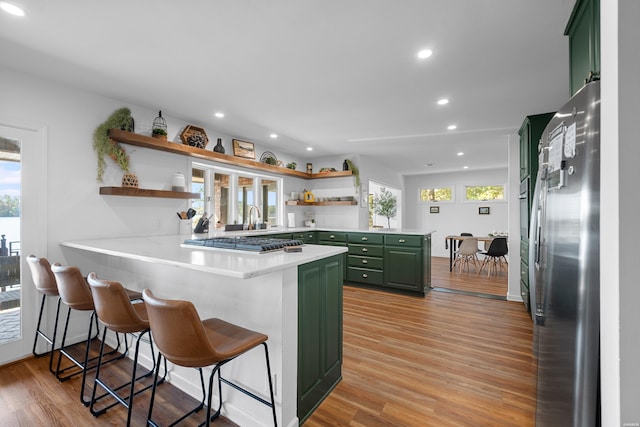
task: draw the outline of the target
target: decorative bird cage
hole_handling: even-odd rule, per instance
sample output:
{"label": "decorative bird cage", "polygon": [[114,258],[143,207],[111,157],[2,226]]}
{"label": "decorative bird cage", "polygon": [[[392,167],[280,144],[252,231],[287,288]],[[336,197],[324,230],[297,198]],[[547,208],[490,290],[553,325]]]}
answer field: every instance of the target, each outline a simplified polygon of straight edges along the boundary
{"label": "decorative bird cage", "polygon": [[164,131],[166,135],[167,127],[166,121],[162,116],[162,115],[161,111],[159,111],[159,115],[153,121],[152,126],[152,130],[160,129]]}

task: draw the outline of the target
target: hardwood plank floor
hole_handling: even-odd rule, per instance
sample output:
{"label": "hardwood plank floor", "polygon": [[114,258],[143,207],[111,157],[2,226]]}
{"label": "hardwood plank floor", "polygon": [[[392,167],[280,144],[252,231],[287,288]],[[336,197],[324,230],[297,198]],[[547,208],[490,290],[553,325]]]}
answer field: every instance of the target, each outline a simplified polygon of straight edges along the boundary
{"label": "hardwood plank floor", "polygon": [[508,282],[507,274],[503,271],[499,271],[497,275],[487,276],[487,267],[478,274],[472,265],[468,271],[464,270],[460,272],[456,270],[449,272],[449,258],[439,257],[432,257],[432,286],[455,290],[488,294],[506,297],[508,290]]}
{"label": "hardwood plank floor", "polygon": [[[529,426],[534,425],[536,374],[532,353],[532,323],[522,304],[458,294],[433,291],[426,297],[408,296],[346,286],[344,290],[344,351],[343,380],[307,421],[304,427],[335,426],[371,427],[384,426]],[[38,425],[65,426],[75,425],[90,426],[125,425],[126,409],[119,405],[95,419],[79,401],[80,378],[61,383],[48,373],[48,358],[30,358],[0,368],[0,425],[12,427]],[[449,273],[448,258],[433,258],[432,285],[476,292],[506,292],[506,276],[503,284],[492,285],[485,275]],[[195,402],[168,383],[160,387],[159,417],[162,423],[172,418],[174,412],[191,407]],[[136,400],[132,425],[144,426],[149,392],[144,392]],[[126,378],[129,361],[123,361],[114,372],[114,379]],[[220,419],[213,425],[232,426],[231,421]],[[181,425],[197,425],[198,416]]]}
{"label": "hardwood plank floor", "polygon": [[[344,295],[344,353],[343,380],[307,421],[304,427],[345,426],[534,426],[536,379],[536,369],[532,354],[532,322],[521,303],[496,300],[458,294],[433,291],[425,298],[393,294],[345,286]],[[506,294],[506,277],[502,279],[505,283],[495,285],[486,279],[486,275],[449,273],[448,258],[433,258],[432,285],[474,292],[500,292]]]}

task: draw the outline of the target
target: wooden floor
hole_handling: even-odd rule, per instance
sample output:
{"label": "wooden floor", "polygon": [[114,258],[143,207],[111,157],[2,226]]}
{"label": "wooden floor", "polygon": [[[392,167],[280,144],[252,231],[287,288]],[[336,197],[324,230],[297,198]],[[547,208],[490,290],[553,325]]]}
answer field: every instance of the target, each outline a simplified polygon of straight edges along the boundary
{"label": "wooden floor", "polygon": [[[331,426],[530,426],[534,424],[535,400],[535,365],[531,354],[532,324],[522,304],[454,293],[433,291],[426,297],[393,294],[352,287],[344,287],[344,353],[343,380],[307,421],[304,427]],[[119,405],[95,419],[79,401],[79,378],[61,384],[49,373],[46,358],[33,358],[0,368],[0,426],[61,426],[78,425],[87,426],[124,425],[126,410]],[[506,278],[486,281],[486,275],[449,273],[448,258],[433,258],[433,285],[465,291],[506,294]],[[171,419],[173,411],[189,407],[194,402],[169,384],[161,386],[160,422]],[[136,401],[133,426],[144,426],[148,391]],[[234,425],[226,420],[218,420],[213,425],[224,426]],[[189,421],[186,426],[198,424]]]}

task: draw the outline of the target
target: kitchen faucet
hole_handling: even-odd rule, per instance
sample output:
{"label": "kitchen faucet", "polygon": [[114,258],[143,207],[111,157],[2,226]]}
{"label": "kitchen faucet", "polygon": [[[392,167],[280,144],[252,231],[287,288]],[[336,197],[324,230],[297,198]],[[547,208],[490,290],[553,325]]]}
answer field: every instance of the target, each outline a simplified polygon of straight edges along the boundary
{"label": "kitchen faucet", "polygon": [[[250,205],[248,213],[248,229],[251,230],[257,228],[257,223],[260,217],[260,212],[259,208],[255,205]],[[256,214],[257,212],[256,222],[255,222],[252,227],[252,213],[255,208]]]}

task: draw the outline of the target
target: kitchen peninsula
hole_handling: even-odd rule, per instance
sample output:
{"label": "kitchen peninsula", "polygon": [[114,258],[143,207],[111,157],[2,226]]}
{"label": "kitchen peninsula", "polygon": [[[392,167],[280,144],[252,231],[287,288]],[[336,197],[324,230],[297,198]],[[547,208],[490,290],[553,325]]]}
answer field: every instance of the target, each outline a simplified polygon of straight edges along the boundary
{"label": "kitchen peninsula", "polygon": [[[233,231],[212,230],[207,234],[117,238],[61,242],[66,263],[80,267],[85,274],[94,271],[102,278],[120,281],[131,289],[149,288],[159,297],[193,301],[202,318],[218,317],[268,335],[277,414],[281,426],[294,426],[305,420],[340,380],[342,363],[342,282],[424,295],[430,288],[431,233],[387,230],[371,231],[273,227],[265,230]],[[186,239],[245,237],[252,236],[299,240],[305,242],[301,252],[278,251],[259,253],[184,245]],[[263,359],[258,352],[232,362],[225,373],[264,397],[268,395]],[[243,397],[233,390],[225,391],[223,415],[240,425],[264,425],[261,420],[270,420],[264,406]],[[173,367],[170,382],[195,397],[201,392],[195,370]],[[151,366],[151,358],[146,354],[144,366]]]}
{"label": "kitchen peninsula", "polygon": [[[61,242],[66,263],[80,267],[85,274],[94,271],[102,278],[120,281],[129,288],[141,290],[148,287],[159,297],[193,301],[201,318],[216,317],[267,334],[279,426],[293,426],[310,414],[341,378],[342,344],[342,287],[344,247],[312,245],[305,245],[302,251],[289,253],[282,251],[261,254],[182,247],[182,243],[188,236],[161,236],[121,238]],[[270,410],[234,390],[226,388],[222,414],[239,425],[252,426],[270,425]],[[225,374],[264,397],[268,395],[263,354],[256,350],[226,365]],[[197,399],[200,393],[197,371],[173,366],[170,370],[170,382]],[[299,366],[300,353],[315,361],[314,366]],[[145,354],[141,363],[148,367],[152,365],[150,355]],[[316,334],[301,334],[308,327],[316,327]]]}

